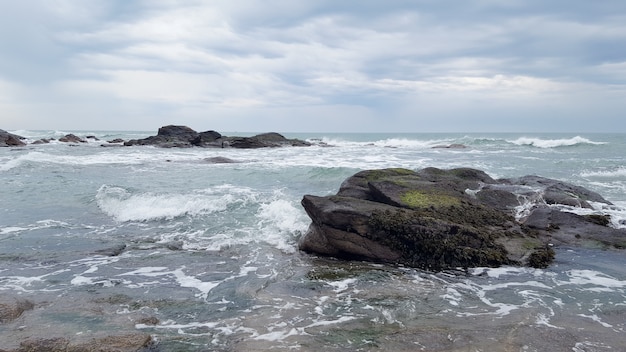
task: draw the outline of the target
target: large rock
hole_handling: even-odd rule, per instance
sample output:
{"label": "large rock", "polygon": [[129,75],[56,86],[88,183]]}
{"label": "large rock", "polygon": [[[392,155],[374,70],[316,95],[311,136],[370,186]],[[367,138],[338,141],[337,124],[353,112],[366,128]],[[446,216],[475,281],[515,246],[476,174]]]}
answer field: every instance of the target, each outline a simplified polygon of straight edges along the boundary
{"label": "large rock", "polygon": [[308,231],[301,239],[299,245],[302,250],[324,255],[400,264],[435,270],[461,267],[515,265],[546,267],[554,258],[553,245],[582,245],[592,243],[619,248],[626,247],[626,232],[608,226],[609,220],[603,215],[583,216],[561,210],[571,206],[591,207],[591,202],[611,204],[598,194],[583,188],[558,181],[534,176],[513,179],[495,180],[482,171],[468,168],[445,170],[427,168],[416,172],[404,169],[391,169],[362,171],[344,181],[337,195],[322,197],[305,195],[301,203],[312,221]]}
{"label": "large rock", "polygon": [[22,140],[25,138],[8,132],[4,130],[0,129],[0,147],[4,147],[23,146],[27,144],[23,142]]}
{"label": "large rock", "polygon": [[137,140],[131,140],[123,143],[128,146],[137,145],[151,145],[161,147],[193,147],[240,148],[246,148],[244,149],[289,146],[309,146],[310,143],[296,139],[288,139],[277,133],[267,133],[249,137],[231,137],[223,136],[219,133],[215,131],[207,131],[199,133],[186,126],[180,126],[170,125],[159,128],[157,135]]}
{"label": "large rock", "polygon": [[167,148],[176,147],[189,147],[193,146],[192,141],[198,137],[198,132],[186,126],[167,125],[159,128],[156,136],[152,136],[142,139],[129,140],[123,144],[127,146],[140,145],[150,145]]}

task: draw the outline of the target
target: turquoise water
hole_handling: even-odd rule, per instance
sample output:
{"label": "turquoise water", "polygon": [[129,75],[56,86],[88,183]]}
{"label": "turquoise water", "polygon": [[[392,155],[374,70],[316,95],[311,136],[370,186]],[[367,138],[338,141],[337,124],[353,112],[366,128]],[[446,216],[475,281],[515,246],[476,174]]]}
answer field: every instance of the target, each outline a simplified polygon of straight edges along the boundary
{"label": "turquoise water", "polygon": [[[151,333],[162,351],[349,350],[360,351],[510,351],[573,351],[621,351],[626,317],[626,275],[623,252],[589,249],[561,249],[555,265],[545,270],[510,268],[491,269],[477,268],[467,275],[426,272],[408,268],[319,258],[297,251],[297,241],[310,222],[299,202],[304,194],[327,195],[337,191],[342,181],[359,170],[377,168],[472,167],[484,170],[494,178],[538,175],[567,181],[597,191],[616,206],[592,211],[611,214],[614,227],[626,227],[626,134],[288,134],[284,136],[311,140],[313,147],[246,150],[224,149],[161,149],[149,147],[100,147],[104,140],[142,138],[153,132],[79,131],[78,136],[94,135],[101,140],[75,146],[59,143],[0,149],[1,202],[0,209],[0,294],[32,300],[36,307],[11,324],[0,325],[0,347],[13,348],[33,330],[46,326],[40,335],[86,338],[96,333],[135,331]],[[69,131],[11,131],[32,140],[62,136]],[[219,155],[239,162],[230,164],[210,164],[204,160]],[[464,149],[432,148],[455,143],[466,145]]]}

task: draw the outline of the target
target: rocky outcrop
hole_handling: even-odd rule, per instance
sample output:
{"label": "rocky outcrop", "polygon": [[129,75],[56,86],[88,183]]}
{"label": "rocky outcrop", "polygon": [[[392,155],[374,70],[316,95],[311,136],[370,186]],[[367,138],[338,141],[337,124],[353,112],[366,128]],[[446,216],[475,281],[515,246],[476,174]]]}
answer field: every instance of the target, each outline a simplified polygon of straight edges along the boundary
{"label": "rocky outcrop", "polygon": [[143,139],[131,140],[124,143],[125,146],[142,145],[151,145],[168,148],[175,147],[189,147],[193,146],[192,141],[198,138],[198,133],[189,127],[183,126],[168,125],[160,128],[159,129],[156,136],[151,136]]}
{"label": "rocky outcrop", "polygon": [[0,129],[0,147],[6,147],[23,146],[27,144],[23,141],[24,139],[25,138],[8,132],[4,130]]}
{"label": "rocky outcrop", "polygon": [[249,137],[232,137],[222,136],[219,132],[213,131],[197,132],[186,126],[182,126],[169,125],[160,128],[156,136],[152,136],[142,139],[128,141],[123,144],[127,146],[140,145],[150,145],[167,148],[176,147],[203,147],[226,148],[262,148],[288,146],[306,146],[310,145],[308,142],[295,139],[288,139],[277,133],[267,133]]}
{"label": "rocky outcrop", "polygon": [[591,243],[620,248],[626,247],[626,232],[608,226],[609,220],[603,215],[583,216],[565,211],[568,207],[591,207],[590,202],[611,205],[599,195],[586,189],[558,181],[534,176],[512,179],[495,180],[482,171],[468,168],[445,170],[427,168],[416,172],[404,169],[391,169],[362,171],[344,181],[336,195],[322,197],[305,195],[301,203],[312,221],[308,231],[301,239],[299,245],[302,250],[323,255],[400,264],[434,270],[463,267],[514,265],[545,267],[551,263],[554,257],[553,245],[583,245]]}
{"label": "rocky outcrop", "polygon": [[59,139],[60,142],[73,143],[87,143],[87,141],[75,135],[70,133],[60,138]]}

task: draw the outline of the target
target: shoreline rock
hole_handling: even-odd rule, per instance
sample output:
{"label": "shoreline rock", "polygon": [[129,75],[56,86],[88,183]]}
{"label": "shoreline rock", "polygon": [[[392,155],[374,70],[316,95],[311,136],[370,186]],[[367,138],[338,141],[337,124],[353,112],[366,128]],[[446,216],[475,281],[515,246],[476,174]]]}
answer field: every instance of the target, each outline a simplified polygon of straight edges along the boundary
{"label": "shoreline rock", "polygon": [[[322,197],[305,195],[301,203],[312,221],[306,234],[300,239],[299,248],[307,252],[347,259],[355,259],[406,265],[435,271],[449,269],[488,266],[516,265],[543,268],[551,265],[555,254],[553,246],[580,246],[592,243],[603,247],[626,248],[626,230],[608,227],[609,219],[604,215],[584,216],[561,210],[559,206],[591,207],[590,202],[611,204],[598,194],[578,186],[555,180],[533,176],[511,179],[495,180],[482,171],[468,168],[446,170],[428,168],[417,171],[402,169],[367,170],[357,173],[344,181],[336,195]],[[522,202],[528,202],[528,214],[517,216]]]}

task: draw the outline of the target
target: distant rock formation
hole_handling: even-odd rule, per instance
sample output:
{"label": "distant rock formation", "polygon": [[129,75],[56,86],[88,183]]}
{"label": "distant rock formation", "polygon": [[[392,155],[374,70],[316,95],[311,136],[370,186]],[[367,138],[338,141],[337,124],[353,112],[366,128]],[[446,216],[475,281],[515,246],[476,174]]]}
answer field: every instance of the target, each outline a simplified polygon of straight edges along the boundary
{"label": "distant rock formation", "polygon": [[23,146],[27,144],[23,141],[25,138],[8,132],[4,130],[0,129],[0,147],[8,147]]}
{"label": "distant rock formation", "polygon": [[75,135],[70,133],[60,138],[59,139],[60,142],[73,143],[87,143],[87,141]]}
{"label": "distant rock formation", "polygon": [[[583,188],[555,180],[532,176],[515,179],[495,180],[482,171],[468,168],[446,170],[427,168],[416,172],[405,169],[390,169],[362,171],[345,180],[336,195],[322,197],[310,195],[303,196],[302,205],[312,220],[308,232],[300,239],[299,246],[304,251],[341,258],[367,260],[400,264],[432,270],[483,266],[520,265],[535,267],[547,267],[553,260],[555,254],[552,247],[594,244],[616,248],[626,248],[626,230],[609,227],[609,219],[603,215],[583,216],[561,210],[557,205],[583,207],[590,207],[589,201],[611,204],[596,193]],[[520,206],[526,204],[528,213],[517,217]]]}
{"label": "distant rock formation", "polygon": [[310,143],[296,139],[288,139],[277,133],[267,133],[249,137],[231,137],[223,136],[219,133],[215,131],[198,132],[186,126],[167,125],[169,126],[160,127],[156,136],[152,136],[142,139],[131,140],[124,143],[125,146],[142,145],[149,145],[166,148],[179,147],[194,147],[233,148],[262,148],[288,146],[309,146]]}
{"label": "distant rock formation", "polygon": [[[110,146],[122,145],[126,146],[147,145],[165,148],[186,148],[193,147],[216,148],[239,148],[243,149],[264,148],[269,148],[289,146],[310,146],[311,143],[297,139],[289,139],[278,133],[273,132],[260,134],[250,137],[224,136],[217,132],[212,130],[203,132],[197,132],[189,127],[177,125],[170,125],[159,128],[156,135],[141,139],[133,139],[128,141],[118,138],[100,145],[105,147]],[[27,144],[23,141],[25,138],[0,130],[0,147],[22,146]],[[87,143],[87,139],[99,142],[98,138],[92,135],[82,138],[73,134],[68,134],[58,139],[60,142],[71,143]],[[52,139],[40,139],[31,144],[48,144]]]}

